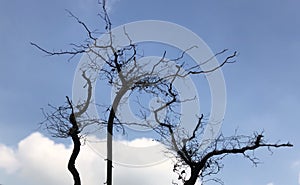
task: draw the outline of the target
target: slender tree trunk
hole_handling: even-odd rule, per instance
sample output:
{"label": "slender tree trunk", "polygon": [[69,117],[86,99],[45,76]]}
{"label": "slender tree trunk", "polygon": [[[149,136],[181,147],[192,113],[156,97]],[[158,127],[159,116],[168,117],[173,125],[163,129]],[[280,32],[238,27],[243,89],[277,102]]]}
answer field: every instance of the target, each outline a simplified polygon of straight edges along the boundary
{"label": "slender tree trunk", "polygon": [[74,180],[74,185],[81,185],[81,181],[80,176],[75,166],[75,162],[79,154],[81,145],[80,139],[78,135],[79,133],[79,129],[75,116],[73,107],[71,102],[68,97],[66,97],[70,106],[72,110],[72,111],[69,117],[69,121],[72,125],[72,126],[69,130],[69,136],[71,136],[72,140],[74,145],[72,153],[68,163],[68,169],[72,175]]}
{"label": "slender tree trunk", "polygon": [[75,162],[78,155],[80,151],[80,145],[81,147],[80,139],[76,133],[75,133],[71,135],[71,136],[74,146],[71,156],[68,163],[68,169],[71,173],[73,177],[74,181],[74,185],[81,185],[81,182],[79,174],[75,166]]}
{"label": "slender tree trunk", "polygon": [[113,133],[113,123],[115,115],[114,109],[112,107],[109,118],[107,128],[107,175],[107,179],[106,184],[108,185],[112,185],[112,152],[112,143],[113,137],[112,139]]}
{"label": "slender tree trunk", "polygon": [[118,108],[121,99],[125,94],[127,92],[126,87],[122,88],[121,88],[117,94],[112,105],[112,107],[109,116],[107,128],[107,175],[106,185],[112,185],[112,167],[113,169],[112,160],[112,154],[113,148],[112,150],[113,136],[113,128],[114,120],[116,116],[117,106]]}

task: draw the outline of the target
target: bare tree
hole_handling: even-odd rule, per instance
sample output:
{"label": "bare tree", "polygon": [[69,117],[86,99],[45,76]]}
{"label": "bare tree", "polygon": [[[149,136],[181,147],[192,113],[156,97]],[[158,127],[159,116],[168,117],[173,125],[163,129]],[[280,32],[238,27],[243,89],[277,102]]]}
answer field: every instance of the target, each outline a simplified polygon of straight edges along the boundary
{"label": "bare tree", "polygon": [[[178,79],[184,78],[194,75],[201,75],[215,72],[226,64],[234,62],[237,52],[234,52],[223,60],[219,65],[206,70],[201,70],[201,65],[209,62],[218,55],[226,54],[227,50],[223,50],[200,64],[196,64],[191,66],[187,65],[183,59],[187,51],[192,50],[197,46],[192,46],[184,51],[177,57],[169,60],[166,56],[168,52],[164,51],[159,59],[151,62],[152,64],[137,62],[144,55],[138,51],[138,45],[131,40],[130,36],[125,27],[123,33],[127,38],[128,44],[124,46],[115,45],[111,27],[111,22],[106,9],[105,0],[99,2],[102,10],[100,15],[105,24],[105,29],[109,39],[108,42],[103,43],[96,38],[95,32],[90,30],[86,24],[70,12],[69,13],[85,30],[87,34],[87,43],[79,45],[73,44],[74,48],[70,50],[61,51],[50,51],[45,49],[34,43],[30,43],[40,50],[51,56],[56,55],[69,55],[72,57],[79,54],[85,54],[91,59],[82,69],[82,76],[86,81],[88,94],[87,99],[80,103],[74,104],[67,97],[67,106],[56,108],[51,106],[54,111],[49,113],[44,112],[46,119],[44,123],[47,129],[53,136],[60,137],[71,137],[74,144],[73,152],[69,161],[68,169],[72,174],[76,185],[80,185],[80,178],[75,166],[75,161],[80,151],[80,135],[86,126],[93,124],[104,125],[107,131],[107,164],[106,185],[112,185],[113,155],[113,141],[114,129],[116,126],[131,125],[136,125],[151,128],[159,134],[161,142],[168,146],[169,152],[175,156],[177,160],[173,169],[185,185],[194,185],[199,177],[202,181],[207,176],[218,173],[221,167],[221,160],[226,156],[230,154],[242,154],[256,165],[256,157],[247,154],[248,151],[252,151],[262,147],[272,148],[285,147],[291,147],[291,143],[269,143],[263,139],[263,134],[254,134],[254,136],[243,136],[237,135],[226,137],[220,134],[217,139],[204,141],[200,140],[202,132],[204,128],[203,115],[201,116],[192,133],[188,133],[181,127],[180,114],[176,108],[177,104],[194,100],[193,98],[187,99],[180,99],[179,93],[174,86],[174,82]],[[154,97],[161,97],[160,106],[154,109],[147,109],[140,104],[140,117],[146,121],[142,123],[130,122],[125,122],[121,119],[122,113],[118,110],[126,94],[131,94],[135,92],[148,94]],[[106,115],[97,120],[90,118],[87,114],[88,107],[92,102],[92,81],[96,78],[100,78],[106,80],[109,85],[113,86],[116,90],[114,98],[111,104],[106,109]],[[147,112],[154,113],[154,121],[157,125],[156,126],[147,119]],[[98,73],[98,77],[89,77],[87,74]],[[163,117],[159,116],[162,111],[166,111],[167,115]],[[190,176],[186,176],[188,167],[191,173]],[[104,65],[100,66],[97,60],[101,60]],[[159,75],[164,71],[169,71],[163,76]]]}
{"label": "bare tree", "polygon": [[57,108],[53,106],[50,105],[52,109],[52,111],[48,112],[43,111],[43,112],[45,116],[45,120],[41,123],[43,128],[44,127],[55,137],[60,137],[62,138],[71,137],[73,144],[74,144],[72,153],[69,159],[68,165],[68,169],[72,175],[74,180],[74,185],[80,185],[81,183],[80,176],[75,166],[75,162],[77,157],[79,154],[81,145],[80,136],[79,137],[80,131],[79,124],[76,119],[73,106],[71,101],[70,101],[69,97],[66,97],[68,102],[66,106],[62,106]]}
{"label": "bare tree", "polygon": [[181,180],[184,185],[195,185],[198,179],[203,183],[212,180],[223,184],[220,178],[213,178],[210,176],[217,174],[223,166],[222,161],[226,156],[234,154],[240,154],[251,161],[255,165],[257,165],[259,161],[254,154],[255,149],[266,147],[270,152],[272,148],[286,147],[290,147],[294,146],[290,142],[284,143],[276,142],[275,144],[263,139],[263,133],[255,133],[251,136],[239,135],[236,133],[232,136],[226,137],[221,134],[215,139],[211,139],[202,141],[201,137],[204,127],[203,116],[202,114],[192,133],[189,135],[183,130],[168,122],[160,122],[160,127],[154,128],[163,136],[161,141],[169,147],[168,153],[171,153],[177,159],[172,170],[178,174],[178,180]]}
{"label": "bare tree", "polygon": [[45,121],[41,122],[41,127],[44,128],[54,137],[64,138],[71,137],[72,141],[74,145],[73,150],[69,159],[68,165],[68,169],[72,175],[74,180],[74,185],[81,185],[80,176],[75,166],[76,160],[80,152],[81,144],[80,140],[82,136],[81,131],[87,126],[93,123],[93,120],[84,120],[83,116],[86,112],[89,104],[91,100],[92,91],[91,80],[86,77],[85,71],[83,71],[82,76],[86,81],[88,87],[87,90],[88,94],[87,99],[84,103],[77,106],[77,110],[76,112],[72,101],[66,95],[67,104],[63,106],[57,107],[50,105],[51,110],[47,111],[43,109],[43,113],[45,117]]}

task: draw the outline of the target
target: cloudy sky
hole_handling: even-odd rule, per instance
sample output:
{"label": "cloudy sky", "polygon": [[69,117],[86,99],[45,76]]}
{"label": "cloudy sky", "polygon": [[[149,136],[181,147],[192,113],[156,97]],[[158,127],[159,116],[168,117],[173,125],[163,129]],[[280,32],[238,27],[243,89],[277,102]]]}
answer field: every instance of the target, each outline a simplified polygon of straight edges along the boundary
{"label": "cloudy sky", "polygon": [[[219,0],[204,1],[194,0],[187,1],[155,0],[150,1],[132,0],[113,0],[109,5],[113,27],[134,21],[150,19],[168,21],[181,25],[191,30],[203,39],[215,53],[227,48],[231,51],[238,51],[239,55],[235,64],[226,65],[223,69],[227,91],[227,108],[222,130],[227,135],[232,134],[237,127],[242,134],[250,134],[254,131],[264,131],[267,138],[271,141],[291,141],[295,148],[274,150],[273,154],[261,149],[256,152],[262,163],[255,167],[242,157],[234,156],[228,157],[224,162],[225,166],[218,176],[227,184],[263,185],[300,184],[300,157],[299,142],[300,80],[299,76],[300,40],[300,0],[254,0],[250,1],[232,0],[223,1]],[[6,185],[71,184],[72,178],[65,168],[71,149],[70,141],[51,138],[46,132],[38,129],[38,124],[43,118],[40,108],[45,107],[48,103],[59,105],[65,102],[65,96],[72,94],[72,84],[76,67],[80,58],[76,57],[68,63],[68,57],[47,57],[29,44],[32,40],[51,50],[71,47],[69,43],[79,43],[84,40],[86,33],[64,10],[70,10],[84,21],[93,29],[103,29],[103,25],[97,14],[99,10],[95,0],[40,1],[36,0],[21,1],[13,0],[0,0],[0,7],[0,137],[0,184]],[[163,163],[145,168],[133,168],[115,165],[115,184],[170,184],[173,177],[170,160]],[[98,184],[105,182],[104,159],[86,144],[79,157],[78,164],[84,184]],[[149,145],[151,140],[138,139],[127,143],[133,145],[140,144]]]}

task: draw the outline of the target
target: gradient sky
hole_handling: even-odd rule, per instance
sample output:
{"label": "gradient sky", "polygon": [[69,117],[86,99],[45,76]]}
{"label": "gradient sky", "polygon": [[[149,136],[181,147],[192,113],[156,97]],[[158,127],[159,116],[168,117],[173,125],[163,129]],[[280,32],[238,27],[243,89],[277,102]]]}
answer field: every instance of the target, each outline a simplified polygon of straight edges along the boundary
{"label": "gradient sky", "polygon": [[[227,48],[231,51],[238,51],[239,55],[235,64],[226,65],[223,69],[227,88],[227,107],[223,128],[223,132],[228,135],[234,133],[234,129],[239,128],[239,134],[250,134],[254,131],[265,131],[266,138],[272,141],[291,141],[295,146],[291,149],[281,149],[275,150],[272,156],[269,152],[261,149],[256,152],[262,163],[255,167],[248,161],[241,157],[231,156],[224,161],[225,166],[219,175],[226,184],[235,185],[241,184],[248,185],[279,185],[286,184],[293,185],[300,184],[299,174],[300,170],[300,153],[299,146],[300,84],[299,72],[300,68],[300,1],[296,0],[229,0],[225,1],[217,0],[204,1],[196,0],[183,1],[165,0],[161,1],[157,0],[148,1],[142,0],[113,0],[109,5],[113,27],[134,21],[151,19],[168,21],[176,23],[190,29],[202,38],[215,53]],[[73,76],[79,57],[75,57],[72,61],[68,62],[68,57],[47,57],[29,44],[32,41],[51,50],[56,49],[68,48],[70,43],[80,43],[85,37],[85,31],[66,13],[65,9],[69,10],[86,22],[92,29],[103,28],[102,23],[97,16],[98,8],[95,0],[54,0],[50,1],[32,0],[23,1],[11,0],[0,0],[0,129],[0,182],[4,185],[33,184],[45,181],[51,184],[70,181],[47,181],[47,173],[38,181],[33,180],[32,175],[40,171],[33,171],[38,167],[42,169],[42,164],[35,166],[36,161],[29,156],[21,157],[27,151],[21,146],[35,138],[36,144],[31,143],[34,148],[46,143],[53,146],[53,150],[49,150],[51,159],[56,160],[54,153],[71,149],[68,143],[57,139],[55,144],[48,135],[44,136],[36,132],[44,133],[38,129],[38,124],[43,118],[40,109],[50,103],[58,105],[65,101],[65,95],[71,95]],[[146,175],[140,182],[150,180],[151,175]],[[157,170],[157,168],[148,169],[149,174]],[[29,167],[27,171],[23,169],[25,164]],[[57,178],[48,174],[49,179]],[[94,181],[84,181],[92,185]],[[101,160],[94,156],[95,162]]]}

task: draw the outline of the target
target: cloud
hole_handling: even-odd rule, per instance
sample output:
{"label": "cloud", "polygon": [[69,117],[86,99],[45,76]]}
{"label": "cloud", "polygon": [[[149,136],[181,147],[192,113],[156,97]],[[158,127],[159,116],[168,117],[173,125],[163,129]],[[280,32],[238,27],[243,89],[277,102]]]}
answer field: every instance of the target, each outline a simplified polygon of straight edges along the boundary
{"label": "cloud", "polygon": [[268,185],[275,185],[272,183],[273,182],[266,184]]}
{"label": "cloud", "polygon": [[33,185],[38,184],[71,184],[72,182],[70,176],[66,170],[67,163],[68,159],[68,155],[72,152],[70,147],[66,148],[63,144],[58,144],[46,137],[39,133],[34,133],[18,143],[18,148],[16,151],[16,160],[21,164],[17,174],[28,183]]}
{"label": "cloud", "polygon": [[4,168],[5,169],[8,174],[9,172],[9,174],[14,172],[19,168],[19,164],[15,156],[13,149],[10,148],[0,144],[0,168]]}
{"label": "cloud", "polygon": [[[40,133],[36,132],[19,142],[18,147],[13,149],[4,145],[0,145],[0,168],[4,169],[6,173],[12,174],[5,178],[18,178],[20,183],[34,185],[45,184],[43,185],[64,184],[72,184],[72,178],[70,174],[67,170],[67,163],[72,150],[72,146],[64,146],[66,145],[56,143],[52,140],[44,136]],[[172,179],[176,179],[177,175],[172,172],[173,165],[170,159],[156,165],[145,167],[130,167],[122,165],[114,164],[114,185],[125,184],[130,184],[135,185],[142,184],[146,185],[167,184],[171,184]],[[105,160],[96,153],[93,148],[86,144],[82,146],[82,148],[76,164],[82,179],[82,185],[91,185],[105,182],[105,173],[106,165]],[[122,141],[122,143],[126,143],[130,145],[139,147],[144,146],[150,146],[154,143],[149,139],[144,138],[131,141]],[[126,151],[126,153],[119,152],[114,156],[122,155],[135,156],[135,151]],[[147,155],[151,155],[158,151],[153,151]],[[4,182],[10,180],[8,179],[4,179]]]}

